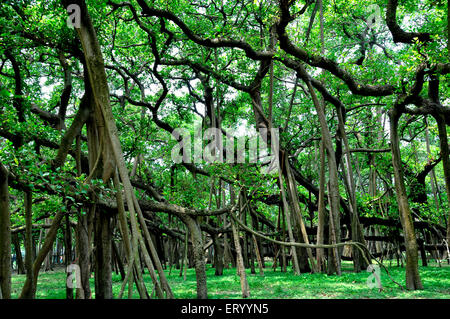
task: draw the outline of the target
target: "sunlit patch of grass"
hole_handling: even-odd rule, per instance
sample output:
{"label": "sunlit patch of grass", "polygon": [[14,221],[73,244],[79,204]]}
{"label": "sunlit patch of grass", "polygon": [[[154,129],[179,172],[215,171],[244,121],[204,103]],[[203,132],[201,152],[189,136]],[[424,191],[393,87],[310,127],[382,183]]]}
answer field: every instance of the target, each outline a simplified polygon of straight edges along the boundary
{"label": "sunlit patch of grass", "polygon": [[[371,274],[365,271],[358,273],[352,272],[352,264],[344,261],[342,276],[306,273],[296,276],[290,268],[286,273],[273,270],[268,262],[263,276],[256,274],[252,274],[247,270],[247,277],[250,288],[251,298],[260,299],[264,298],[275,299],[328,299],[332,298],[347,299],[358,299],[375,298],[379,299],[392,298],[450,298],[450,266],[446,264],[441,267],[434,264],[428,267],[419,267],[424,290],[416,291],[403,290],[389,278],[385,271],[381,269],[381,279],[383,288],[380,292],[377,288],[369,288],[366,281]],[[220,276],[214,276],[215,269],[207,265],[207,273],[208,295],[210,299],[234,299],[241,298],[240,280],[234,268],[224,269],[224,274]],[[58,299],[65,298],[65,291],[66,275],[62,269],[53,272],[41,273],[38,281],[37,298],[48,299]],[[169,283],[176,298],[196,298],[196,277],[194,269],[188,269],[185,281],[179,270],[173,268],[170,275],[168,269],[166,273]],[[12,279],[12,292],[13,298],[17,298],[25,281],[25,275],[15,275]],[[388,268],[389,275],[397,282],[404,285],[405,269],[393,266]],[[119,293],[122,282],[121,276],[113,272],[112,279],[113,294],[117,297]],[[153,288],[150,276],[146,273],[144,279],[147,289],[151,293]],[[139,298],[138,290],[134,286],[132,298]],[[123,298],[128,298],[128,288],[125,287]],[[90,281],[92,291],[94,291],[94,277]]]}

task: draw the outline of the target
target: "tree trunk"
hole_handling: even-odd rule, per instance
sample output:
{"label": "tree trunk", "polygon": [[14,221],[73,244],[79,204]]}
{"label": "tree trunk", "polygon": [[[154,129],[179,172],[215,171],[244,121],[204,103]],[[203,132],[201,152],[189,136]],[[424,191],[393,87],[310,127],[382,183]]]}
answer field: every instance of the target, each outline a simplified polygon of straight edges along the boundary
{"label": "tree trunk", "polygon": [[121,279],[124,280],[125,278],[125,270],[123,260],[121,255],[115,242],[113,240],[112,243],[112,251],[114,255],[115,261],[116,259],[117,266],[121,276]]}
{"label": "tree trunk", "polygon": [[[323,139],[320,142],[320,161],[319,184],[318,209],[318,220],[316,240],[318,245],[322,245],[324,242],[325,213],[325,149],[323,143]],[[317,266],[317,271],[320,272],[323,270],[325,265],[324,260],[324,248],[317,248],[316,252]]]}
{"label": "tree trunk", "polygon": [[204,253],[203,246],[202,234],[199,226],[197,221],[192,218],[188,216],[184,220],[188,228],[191,235],[191,240],[193,245],[194,261],[194,265],[196,273],[197,289],[197,299],[207,299],[207,283],[205,263],[205,257]]}
{"label": "tree trunk", "polygon": [[[242,254],[244,265],[245,268],[249,268],[250,264],[248,248],[248,242],[246,234],[243,236],[242,249]],[[244,224],[246,224],[246,215],[247,209],[245,209],[241,216],[243,219]]]}
{"label": "tree trunk", "polygon": [[[132,233],[132,247],[135,255],[137,253],[138,241],[141,236],[138,229],[138,222],[136,218],[136,213],[138,213],[140,223],[155,263],[158,270],[163,287],[167,288],[165,284],[166,280],[152,242],[147,230],[143,217],[136,200],[129,176],[129,173],[124,159],[122,149],[118,135],[118,131],[113,114],[110,101],[110,95],[102,52],[100,46],[97,36],[84,0],[71,1],[77,5],[81,8],[80,21],[80,27],[76,29],[82,45],[88,73],[89,80],[95,102],[96,120],[104,122],[104,135],[101,140],[103,143],[103,165],[102,178],[105,182],[114,174],[116,164],[124,189],[126,202],[127,202]],[[168,299],[172,296],[171,291],[166,289]],[[62,1],[67,6],[72,2],[67,0]],[[139,265],[138,259],[134,265]],[[145,246],[141,249],[146,249]]]}
{"label": "tree trunk", "polygon": [[410,290],[423,289],[423,288],[420,278],[418,266],[418,249],[412,216],[411,215],[410,209],[403,177],[403,170],[401,162],[401,155],[399,146],[398,127],[398,122],[401,115],[395,108],[390,111],[390,134],[392,158],[394,173],[395,186],[400,218],[404,233],[404,237],[406,252],[406,287]]}
{"label": "tree trunk", "polygon": [[[264,260],[264,256],[262,251],[262,247],[261,240],[255,236],[252,236],[254,241],[256,257],[257,257],[258,265],[260,269],[260,274],[264,273],[263,269],[265,268]],[[254,230],[259,231],[259,225],[257,216],[251,204],[249,202],[249,208],[251,212],[250,217],[251,215],[252,226]]]}
{"label": "tree trunk", "polygon": [[[438,188],[436,176],[434,168],[433,168],[431,172],[431,186],[437,213],[441,212],[440,211],[440,204],[438,196]],[[430,157],[431,153],[430,143],[429,136],[428,121],[426,116],[424,117],[425,127],[425,134],[426,148],[428,157]]]}
{"label": "tree trunk", "polygon": [[[285,157],[286,179],[289,196],[291,200],[294,211],[294,220],[298,226],[300,231],[299,233],[303,240],[301,241],[309,245],[309,241],[308,236],[304,222],[298,199],[296,183],[293,177],[289,162],[287,157]],[[316,267],[314,258],[312,252],[312,248],[306,248],[307,255],[311,264],[311,268],[313,272],[316,272]],[[304,251],[305,249],[301,249],[302,250]]]}
{"label": "tree trunk", "polygon": [[[26,277],[26,281],[31,287],[34,285],[33,280],[34,279],[33,272],[33,249],[32,226],[32,193],[28,190],[24,195],[25,217],[25,221],[26,225],[24,245],[25,247],[25,261]],[[28,293],[23,297],[27,299],[31,299],[34,297]]]}
{"label": "tree trunk", "polygon": [[[447,198],[450,207],[450,167],[449,148],[447,131],[444,117],[441,114],[435,117],[437,122],[439,135],[440,145],[440,149],[442,160],[443,165],[444,177],[446,188]],[[446,240],[448,245],[450,245],[450,209],[449,211],[447,221],[447,225]],[[450,256],[448,256],[448,257],[450,261]]]}
{"label": "tree trunk", "polygon": [[246,232],[247,241],[249,244],[249,259],[251,274],[256,274],[255,267],[255,260],[256,258],[255,253],[255,249],[254,244],[249,235]]}
{"label": "tree trunk", "polygon": [[250,297],[250,292],[245,270],[241,249],[240,242],[239,234],[236,226],[234,220],[233,221],[232,219],[231,224],[234,240],[236,252],[237,267],[238,275],[240,276],[240,280],[242,293],[242,298],[246,298]]}
{"label": "tree trunk", "polygon": [[[36,293],[37,281],[40,269],[43,261],[48,254],[52,247],[55,240],[60,223],[63,217],[63,211],[59,210],[56,215],[48,232],[43,245],[38,254],[32,266],[31,277],[27,273],[27,277],[21,293],[18,299],[34,299]],[[29,193],[26,206],[30,206],[29,207],[27,215],[31,216],[31,193]],[[31,222],[29,226],[31,230]],[[27,219],[31,221],[31,218]]]}
{"label": "tree trunk", "polygon": [[[65,263],[66,269],[71,264],[72,260],[72,230],[71,228],[69,215],[66,215],[65,220],[64,236],[65,248]],[[67,286],[66,289],[66,299],[73,299],[73,288],[71,288]],[[68,272],[66,276],[70,276]]]}
{"label": "tree trunk", "polygon": [[[339,130],[344,144],[345,154],[346,152],[345,160],[346,168],[343,167],[346,178],[350,204],[351,216],[351,227],[352,241],[361,243],[362,245],[366,246],[363,231],[359,220],[357,203],[356,202],[356,193],[355,184],[353,176],[352,161],[350,150],[350,148],[345,130],[345,114],[343,114],[343,110],[341,107],[337,109],[338,119],[340,129]],[[363,269],[365,269],[369,266],[359,251],[356,247],[352,247],[352,255],[354,266],[354,271],[359,272]]]}
{"label": "tree trunk", "polygon": [[104,212],[97,208],[95,211],[94,228],[95,254],[95,297],[97,299],[113,299],[112,288],[112,280],[111,275],[112,271],[111,264],[111,242],[110,217]]}
{"label": "tree trunk", "polygon": [[[296,250],[296,254],[298,259],[299,268],[301,273],[309,273],[314,272],[311,268],[315,266],[312,262],[310,266],[307,251],[307,249],[303,247],[294,247],[292,248]],[[301,234],[300,225],[298,224],[298,220],[293,216],[291,216],[291,222],[293,226],[293,227],[295,242],[300,243],[305,243]]]}
{"label": "tree trunk", "polygon": [[90,252],[91,224],[89,216],[93,212],[88,208],[88,214],[80,216],[75,230],[76,234],[76,261],[80,269],[81,287],[76,289],[76,299],[91,299],[91,291],[89,281],[91,274],[90,256]]}
{"label": "tree trunk", "polygon": [[[49,253],[45,256],[44,263],[44,270],[45,272],[53,270],[52,267],[51,259],[53,254],[53,244],[49,251]],[[46,218],[45,221],[46,224],[50,224],[51,223],[51,219],[50,218]],[[44,235],[47,236],[48,231],[47,230],[43,230]]]}
{"label": "tree trunk", "polygon": [[[224,245],[224,267],[225,269],[229,269],[230,265],[229,267],[230,262],[232,265],[232,267],[236,267],[236,263],[232,253],[231,254],[231,249],[230,244],[228,238],[228,234],[226,233],[224,233],[223,238],[224,236],[224,241],[223,239]],[[227,215],[223,215],[223,225],[226,225],[226,220],[227,222],[226,216]]]}
{"label": "tree trunk", "polygon": [[[133,282],[135,282],[139,293],[142,298],[147,298],[147,293],[143,291],[145,290],[138,278],[141,274],[134,272],[135,266],[140,265],[138,253],[137,241],[133,238],[133,249],[131,243],[124,203],[118,175],[116,170],[113,176],[113,181],[116,191],[116,199],[118,210],[119,229],[121,233],[123,242],[125,249],[127,258],[128,268],[122,283],[123,287],[128,282],[128,298],[131,299],[133,291]],[[119,295],[119,299],[121,298],[123,290],[121,289]]]}
{"label": "tree trunk", "polygon": [[10,299],[11,295],[11,227],[10,220],[9,197],[8,172],[1,162],[0,165],[0,291],[1,289],[3,299]]}
{"label": "tree trunk", "polygon": [[[183,253],[183,260],[182,267],[180,273],[180,277],[182,274],[183,269],[184,269],[183,278],[184,281],[186,281],[187,270],[188,266],[188,248],[189,244],[188,237],[188,230],[186,227],[185,234],[184,246]],[[217,273],[217,268],[216,271]]]}
{"label": "tree trunk", "polygon": [[[140,225],[141,225],[143,235],[143,241],[145,238],[145,243],[148,245],[149,251],[147,250],[145,245],[143,245],[144,253],[145,258],[148,253],[151,257],[154,265],[155,266],[159,276],[159,281],[161,286],[163,290],[166,294],[166,299],[173,299],[174,297],[173,293],[170,287],[163,269],[157,252],[154,243],[146,225],[143,215],[136,197],[133,192],[132,196],[135,208],[137,212]],[[149,269],[150,273],[154,271]],[[158,287],[154,288],[158,291]]]}
{"label": "tree trunk", "polygon": [[221,240],[217,235],[213,235],[212,237],[214,248],[214,258],[215,276],[222,276],[223,274],[224,263],[223,262],[224,254],[224,250],[222,246]]}
{"label": "tree trunk", "polygon": [[[295,242],[295,238],[294,237],[291,223],[291,219],[289,209],[289,205],[288,205],[286,196],[284,188],[284,182],[282,173],[280,167],[279,169],[279,186],[280,188],[283,205],[283,212],[287,227],[290,242]],[[296,275],[300,275],[300,269],[298,261],[297,251],[294,247],[290,247],[292,254],[293,264],[294,268],[294,272]]]}
{"label": "tree trunk", "polygon": [[[331,135],[326,119],[324,106],[320,104],[310,81],[308,80],[306,83],[318,115],[324,147],[328,156],[329,178],[330,217],[329,219],[330,223],[330,238],[333,245],[337,244],[340,240],[340,213],[339,209],[340,205],[339,185],[336,158]],[[336,274],[341,275],[341,268],[340,257],[338,249],[334,248],[332,251],[333,265],[334,263]],[[309,78],[307,74],[305,78]]]}
{"label": "tree trunk", "polygon": [[260,251],[258,244],[258,242],[255,235],[253,233],[252,235],[253,242],[254,244],[255,252],[258,264],[259,269],[259,273],[260,275],[264,275],[263,264],[261,256]]}

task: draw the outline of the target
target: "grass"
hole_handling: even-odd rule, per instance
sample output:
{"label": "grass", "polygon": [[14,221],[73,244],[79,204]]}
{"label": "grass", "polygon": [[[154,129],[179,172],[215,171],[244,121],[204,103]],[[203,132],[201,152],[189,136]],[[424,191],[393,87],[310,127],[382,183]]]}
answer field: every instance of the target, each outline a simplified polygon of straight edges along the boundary
{"label": "grass", "polygon": [[[339,276],[322,274],[303,274],[299,276],[294,276],[292,270],[284,274],[278,270],[274,272],[267,263],[264,276],[252,275],[247,269],[247,276],[250,288],[251,298],[288,299],[361,299],[375,298],[379,299],[392,298],[417,298],[450,299],[450,266],[446,264],[441,267],[433,264],[427,267],[420,267],[420,273],[424,289],[419,291],[409,291],[403,290],[389,279],[385,271],[381,269],[382,292],[376,288],[370,289],[367,284],[368,272],[353,273],[351,263],[343,262],[343,274]],[[241,298],[240,281],[235,269],[224,269],[224,276],[214,276],[214,269],[207,265],[208,297],[214,299],[232,299]],[[52,272],[43,272],[39,275],[36,299],[64,299],[66,275],[63,268]],[[176,298],[196,298],[196,281],[194,269],[188,269],[186,282],[179,275],[179,270],[173,268],[171,274],[166,272],[171,287]],[[12,279],[12,297],[17,298],[25,281],[25,275],[14,275]],[[391,277],[396,281],[404,285],[405,269],[393,266],[388,268]],[[118,295],[121,283],[121,276],[113,273],[112,277],[114,297]],[[143,278],[150,293],[152,290],[151,279],[146,273]],[[93,291],[94,283],[93,276],[90,280]],[[133,298],[139,297],[135,288]],[[123,296],[127,297],[127,288]]]}

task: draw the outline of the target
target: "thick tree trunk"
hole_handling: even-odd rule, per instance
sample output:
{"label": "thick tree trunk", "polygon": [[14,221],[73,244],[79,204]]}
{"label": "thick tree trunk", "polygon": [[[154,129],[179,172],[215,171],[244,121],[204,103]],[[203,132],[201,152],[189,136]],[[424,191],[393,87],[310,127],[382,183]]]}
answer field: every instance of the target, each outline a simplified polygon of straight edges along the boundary
{"label": "thick tree trunk", "polygon": [[197,221],[192,218],[187,216],[184,220],[188,228],[191,235],[191,239],[193,246],[194,261],[194,265],[196,273],[197,289],[197,299],[207,299],[207,283],[205,263],[205,257],[204,253],[203,246],[202,234],[199,226]]}
{"label": "thick tree trunk", "polygon": [[390,111],[390,135],[393,167],[396,192],[401,223],[403,228],[406,251],[406,287],[410,290],[423,289],[423,288],[420,278],[418,266],[418,249],[414,227],[406,192],[403,176],[403,170],[401,162],[401,155],[399,146],[398,127],[398,123],[400,116],[395,108]]}
{"label": "thick tree trunk", "polygon": [[[101,48],[97,36],[84,0],[71,1],[81,8],[80,20],[80,27],[76,29],[82,45],[87,68],[89,81],[95,102],[95,120],[104,122],[104,131],[98,131],[105,134],[100,140],[103,144],[102,158],[103,162],[102,178],[105,182],[114,174],[116,164],[124,189],[126,202],[127,202],[132,233],[132,247],[134,254],[137,254],[138,240],[142,237],[138,229],[139,225],[135,215],[138,213],[140,223],[155,263],[158,270],[163,287],[166,288],[166,284],[165,276],[160,266],[159,257],[157,256],[147,229],[135,197],[129,176],[129,172],[124,159],[122,149],[118,135],[118,131],[113,114],[110,102],[110,95]],[[165,289],[169,299],[172,295],[170,289]],[[72,2],[67,0],[63,0],[63,4],[67,6]],[[135,265],[140,265],[137,259]],[[145,246],[141,249],[146,249]]]}
{"label": "thick tree trunk", "polygon": [[110,217],[104,212],[97,208],[95,214],[94,228],[95,228],[94,234],[95,248],[95,261],[96,259],[95,268],[95,299],[113,299],[112,288],[112,280],[111,275],[112,271],[111,264],[111,240]]}
{"label": "thick tree trunk", "polygon": [[0,165],[0,289],[2,292],[2,299],[9,299],[11,296],[11,227],[10,220],[9,197],[8,172],[1,162]]}

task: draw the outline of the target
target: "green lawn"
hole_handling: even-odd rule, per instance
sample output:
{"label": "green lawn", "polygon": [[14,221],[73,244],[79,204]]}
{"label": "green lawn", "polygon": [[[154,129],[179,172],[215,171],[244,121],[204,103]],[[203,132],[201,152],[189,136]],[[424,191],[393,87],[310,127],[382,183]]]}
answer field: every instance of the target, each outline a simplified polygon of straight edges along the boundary
{"label": "green lawn", "polygon": [[[337,298],[341,299],[358,298],[441,298],[450,299],[450,266],[444,263],[441,268],[437,265],[425,267],[419,267],[424,290],[420,291],[402,291],[396,284],[391,281],[385,272],[381,269],[381,277],[383,289],[380,293],[377,288],[370,289],[367,285],[368,272],[351,273],[351,263],[344,262],[342,276],[329,276],[325,274],[303,274],[295,277],[292,272],[282,273],[278,270],[274,272],[271,268],[266,268],[265,276],[251,275],[248,269],[247,274],[252,298],[281,298],[298,299]],[[241,298],[240,287],[240,282],[235,269],[224,269],[224,276],[214,276],[214,269],[207,265],[208,298]],[[65,284],[66,276],[63,269],[52,272],[41,273],[38,280],[37,298],[48,299],[58,299],[65,298]],[[196,288],[195,273],[193,269],[188,269],[186,282],[179,275],[179,270],[172,269],[172,274],[167,276],[176,298],[196,298]],[[25,275],[14,275],[12,279],[12,292],[13,298],[17,298],[25,280]],[[404,285],[404,275],[405,269],[393,266],[388,268],[390,274],[394,280]],[[115,297],[119,293],[121,281],[120,276],[113,273],[113,290]],[[151,282],[147,273],[144,277],[146,281],[148,290],[152,291]],[[133,298],[139,298],[136,289]],[[95,284],[92,276],[91,281],[91,288]],[[126,288],[124,296],[128,295]]]}

